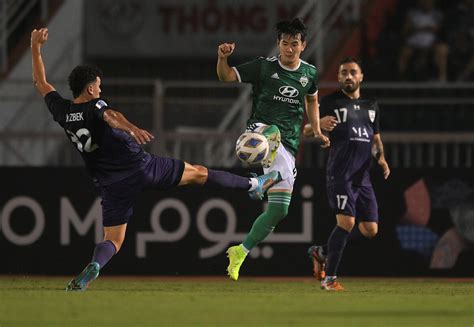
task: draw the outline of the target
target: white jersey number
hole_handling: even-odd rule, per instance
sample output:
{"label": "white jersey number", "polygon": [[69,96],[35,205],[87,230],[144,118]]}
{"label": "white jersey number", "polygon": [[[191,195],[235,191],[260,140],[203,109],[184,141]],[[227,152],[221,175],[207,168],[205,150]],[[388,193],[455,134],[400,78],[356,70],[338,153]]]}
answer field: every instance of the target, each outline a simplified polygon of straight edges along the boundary
{"label": "white jersey number", "polygon": [[348,196],[346,195],[336,195],[337,199],[337,205],[340,210],[344,210],[346,206],[348,198]]}
{"label": "white jersey number", "polygon": [[340,109],[335,109],[334,111],[336,115],[337,121],[339,123],[348,121],[347,120],[347,108],[338,108]]}
{"label": "white jersey number", "polygon": [[[91,134],[89,130],[85,128],[81,128],[75,133],[72,132],[68,130],[66,130],[66,132],[69,136],[72,142],[76,145],[77,149],[81,152],[92,152],[98,148],[100,147],[96,144],[92,144],[92,139]],[[83,137],[84,135],[87,139],[83,143],[81,140],[82,135]]]}

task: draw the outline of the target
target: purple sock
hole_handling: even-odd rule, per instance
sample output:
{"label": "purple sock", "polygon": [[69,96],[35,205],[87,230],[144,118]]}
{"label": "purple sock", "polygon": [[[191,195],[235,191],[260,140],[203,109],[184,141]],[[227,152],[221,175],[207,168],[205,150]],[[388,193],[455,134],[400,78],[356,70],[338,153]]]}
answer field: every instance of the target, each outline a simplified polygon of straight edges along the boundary
{"label": "purple sock", "polygon": [[205,186],[218,186],[228,188],[241,189],[248,190],[250,186],[250,182],[249,178],[237,175],[224,171],[208,169],[208,178]]}
{"label": "purple sock", "polygon": [[[357,224],[351,231],[348,237],[348,241],[361,240],[366,239],[366,238],[362,233],[359,228]],[[328,244],[326,244],[322,246],[323,250],[323,254],[326,255],[328,254]]]}
{"label": "purple sock", "polygon": [[362,240],[366,238],[362,233],[360,230],[359,225],[356,225],[351,231],[348,237],[348,240],[351,241],[358,240]]}
{"label": "purple sock", "polygon": [[116,250],[115,245],[110,241],[108,240],[101,243],[97,244],[94,250],[94,253],[91,261],[93,262],[97,262],[102,270],[102,268],[103,268],[116,252]]}
{"label": "purple sock", "polygon": [[350,233],[336,225],[331,234],[328,240],[328,250],[327,261],[326,276],[336,276],[337,271],[339,263]]}

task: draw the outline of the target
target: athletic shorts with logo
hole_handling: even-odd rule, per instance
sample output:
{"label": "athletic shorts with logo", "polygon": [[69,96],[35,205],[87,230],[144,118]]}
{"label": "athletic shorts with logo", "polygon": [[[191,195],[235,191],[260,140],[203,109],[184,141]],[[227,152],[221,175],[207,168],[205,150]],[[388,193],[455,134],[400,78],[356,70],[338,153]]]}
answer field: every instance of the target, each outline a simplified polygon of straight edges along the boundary
{"label": "athletic shorts with logo", "polygon": [[378,222],[378,206],[373,187],[370,185],[354,185],[349,182],[344,183],[332,183],[327,185],[327,193],[330,206],[335,212],[337,214],[341,214],[354,217],[359,221],[367,221]]}

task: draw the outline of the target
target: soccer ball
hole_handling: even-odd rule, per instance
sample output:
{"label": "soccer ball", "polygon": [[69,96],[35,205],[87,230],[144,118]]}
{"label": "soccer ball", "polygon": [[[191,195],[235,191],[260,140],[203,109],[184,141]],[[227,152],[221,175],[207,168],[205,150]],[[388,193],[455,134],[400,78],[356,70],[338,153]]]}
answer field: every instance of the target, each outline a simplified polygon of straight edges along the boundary
{"label": "soccer ball", "polygon": [[236,154],[239,159],[243,162],[250,165],[254,165],[261,164],[262,162],[267,156],[269,152],[269,144],[267,138],[263,134],[252,132],[244,132],[238,139],[236,143]]}

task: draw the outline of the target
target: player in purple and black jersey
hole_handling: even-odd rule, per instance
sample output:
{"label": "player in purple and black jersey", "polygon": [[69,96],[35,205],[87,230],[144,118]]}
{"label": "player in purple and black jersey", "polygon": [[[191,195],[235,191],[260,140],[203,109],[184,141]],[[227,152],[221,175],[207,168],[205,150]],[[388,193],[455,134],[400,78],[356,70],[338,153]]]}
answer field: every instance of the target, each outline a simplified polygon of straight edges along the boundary
{"label": "player in purple and black jersey", "polygon": [[[338,74],[338,80],[341,85],[340,90],[323,98],[320,103],[321,128],[329,133],[331,146],[327,166],[327,189],[329,204],[336,214],[337,224],[329,237],[327,246],[311,246],[308,252],[313,263],[314,275],[321,280],[321,288],[328,290],[343,290],[342,286],[338,283],[336,275],[339,262],[348,239],[352,239],[360,237],[373,238],[378,232],[378,209],[376,197],[370,180],[369,171],[373,155],[382,169],[386,180],[389,176],[390,170],[384,156],[383,145],[380,134],[379,125],[379,108],[376,100],[362,97],[360,93],[360,84],[363,79],[363,75],[360,64],[352,58],[347,58],[341,62]],[[306,125],[303,133],[308,136],[312,135],[312,128]]]}
{"label": "player in purple and black jersey", "polygon": [[100,190],[104,231],[104,241],[96,245],[91,262],[82,272],[67,285],[67,291],[85,290],[88,284],[98,276],[100,270],[120,249],[124,241],[128,221],[132,215],[135,198],[143,189],[155,189],[166,190],[176,186],[190,184],[209,185],[248,190],[250,198],[261,199],[268,188],[280,181],[279,173],[275,171],[255,178],[246,178],[226,172],[208,169],[202,166],[190,164],[180,160],[155,156],[144,151],[140,145],[151,141],[154,137],[147,131],[139,128],[127,120],[124,116],[100,97],[101,71],[91,66],[78,66],[69,75],[69,85],[74,97],[72,101],[63,98],[46,79],[45,69],[41,55],[41,47],[47,41],[48,30],[44,28],[39,30],[33,30],[31,36],[33,82],[45,101],[55,121],[64,128],[66,135],[82,156],[89,173]]}

